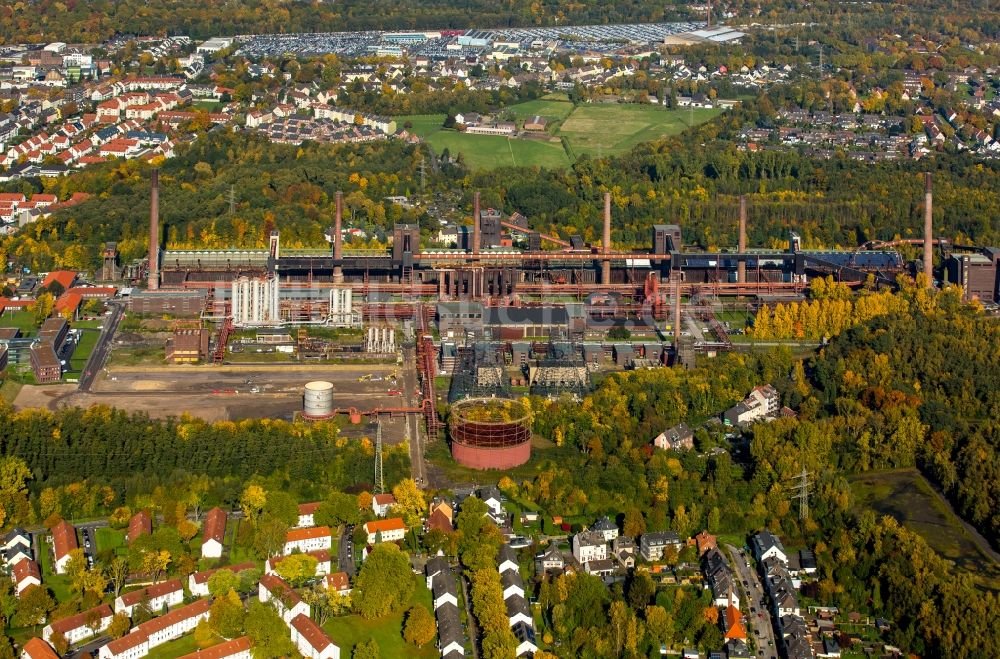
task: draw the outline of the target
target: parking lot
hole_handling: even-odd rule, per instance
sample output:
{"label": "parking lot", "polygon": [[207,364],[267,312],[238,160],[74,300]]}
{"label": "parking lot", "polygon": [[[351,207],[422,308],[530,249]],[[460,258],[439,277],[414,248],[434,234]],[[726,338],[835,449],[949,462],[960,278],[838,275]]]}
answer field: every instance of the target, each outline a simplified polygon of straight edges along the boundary
{"label": "parking lot", "polygon": [[628,45],[642,45],[659,44],[668,36],[700,29],[704,24],[691,22],[670,23],[603,25],[469,30],[459,36],[453,34],[424,40],[400,42],[391,36],[395,33],[377,31],[361,32],[275,34],[242,36],[238,54],[252,58],[272,57],[287,54],[306,56],[317,56],[331,53],[346,57],[356,57],[375,54],[381,48],[403,47],[409,55],[439,58],[473,55],[491,51],[493,42],[517,43],[526,48],[555,45],[556,50],[567,52],[612,52]]}

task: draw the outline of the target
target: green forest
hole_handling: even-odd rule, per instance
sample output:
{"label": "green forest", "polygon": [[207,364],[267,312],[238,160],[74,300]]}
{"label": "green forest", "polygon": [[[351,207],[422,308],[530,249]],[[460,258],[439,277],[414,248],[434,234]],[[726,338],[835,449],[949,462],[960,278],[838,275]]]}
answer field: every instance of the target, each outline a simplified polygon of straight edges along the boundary
{"label": "green forest", "polygon": [[[736,243],[738,194],[749,195],[749,246],[785,248],[790,230],[801,234],[804,248],[854,247],[869,240],[920,236],[923,212],[923,168],[931,167],[935,184],[935,231],[959,244],[1000,245],[1000,198],[990,191],[1000,189],[1000,162],[981,163],[961,155],[942,155],[929,164],[902,162],[871,165],[848,160],[817,161],[792,153],[746,153],[719,141],[697,149],[693,146],[719,129],[726,116],[685,135],[639,146],[625,155],[602,159],[583,158],[566,171],[515,167],[470,175],[462,166],[440,162],[436,172],[428,166],[427,192],[461,193],[456,202],[471,215],[472,190],[481,190],[484,205],[524,214],[533,228],[556,235],[580,234],[590,241],[598,239],[603,192],[613,193],[613,245],[647,250],[651,245],[650,225],[661,222],[680,223],[686,243],[710,250],[730,248]],[[361,227],[372,238],[384,235],[394,222],[419,222],[427,239],[437,232],[438,222],[420,208],[408,210],[386,201],[385,196],[419,194],[421,160],[431,158],[425,148],[395,141],[357,145],[304,144],[300,147],[271,144],[257,135],[216,132],[199,139],[161,167],[161,219],[167,248],[262,247],[272,228],[280,229],[285,247],[320,247],[333,220],[334,192],[344,191],[347,226]],[[93,167],[77,175],[45,183],[43,188],[64,198],[79,190],[93,197],[2,239],[0,250],[8,259],[35,270],[95,268],[103,241],[116,240],[123,260],[142,257],[148,246],[149,166],[134,160]],[[4,184],[3,190],[30,192],[43,189],[37,181]],[[234,214],[229,212],[230,189],[238,200]]]}

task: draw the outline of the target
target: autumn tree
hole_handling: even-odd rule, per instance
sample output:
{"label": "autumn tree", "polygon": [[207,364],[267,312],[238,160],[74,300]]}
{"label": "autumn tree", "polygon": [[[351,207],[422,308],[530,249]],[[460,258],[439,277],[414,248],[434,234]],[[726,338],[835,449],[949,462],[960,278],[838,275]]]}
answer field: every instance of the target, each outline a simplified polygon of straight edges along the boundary
{"label": "autumn tree", "polygon": [[220,568],[210,575],[207,581],[207,585],[210,595],[216,598],[223,597],[231,591],[238,589],[240,580],[238,575],[234,573],[229,568]]}
{"label": "autumn tree", "polygon": [[230,590],[226,595],[216,598],[212,604],[209,621],[213,629],[221,636],[225,638],[235,638],[243,634],[246,615],[242,601],[234,590]]}
{"label": "autumn tree", "polygon": [[113,616],[106,631],[106,633],[114,639],[120,638],[128,632],[131,626],[131,622],[128,616],[125,612],[119,612]]}
{"label": "autumn tree", "polygon": [[407,555],[393,543],[377,544],[363,564],[352,593],[352,598],[355,609],[364,619],[380,618],[400,609],[409,600],[413,590],[413,581]]}
{"label": "autumn tree", "polygon": [[267,500],[267,493],[262,486],[251,484],[245,487],[240,497],[240,506],[245,518],[252,524],[256,523],[258,517],[263,510]]}
{"label": "autumn tree", "polygon": [[436,625],[433,617],[427,609],[420,605],[414,605],[408,610],[404,625],[403,636],[405,641],[418,647],[425,645],[433,640],[436,632]]}
{"label": "autumn tree", "polygon": [[379,647],[373,638],[366,641],[360,642],[354,646],[352,654],[352,659],[380,659],[381,655]]}
{"label": "autumn tree", "polygon": [[253,659],[274,659],[285,656],[291,656],[295,650],[288,633],[287,627],[275,609],[271,606],[254,599],[248,606],[245,622],[245,628],[253,643]]}
{"label": "autumn tree", "polygon": [[285,580],[295,587],[298,587],[310,579],[315,577],[318,563],[318,559],[308,554],[298,554],[294,553],[283,558],[275,567],[275,571]]}
{"label": "autumn tree", "polygon": [[410,478],[402,479],[392,490],[396,502],[395,507],[408,526],[416,526],[427,509],[423,493],[419,488],[414,480]]}

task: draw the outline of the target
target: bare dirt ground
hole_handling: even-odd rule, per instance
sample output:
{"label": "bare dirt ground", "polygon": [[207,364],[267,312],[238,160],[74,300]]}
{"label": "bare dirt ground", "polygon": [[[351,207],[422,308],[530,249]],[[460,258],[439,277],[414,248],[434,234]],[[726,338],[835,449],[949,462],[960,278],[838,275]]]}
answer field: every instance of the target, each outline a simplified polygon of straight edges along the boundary
{"label": "bare dirt ground", "polygon": [[[65,406],[88,407],[97,403],[131,411],[142,411],[157,419],[185,414],[211,421],[274,418],[292,419],[295,413],[301,411],[303,386],[313,380],[331,381],[334,385],[333,408],[353,407],[363,410],[405,406],[403,397],[390,395],[389,391],[401,388],[402,377],[395,384],[388,378],[413,365],[372,364],[368,365],[291,366],[285,365],[233,365],[217,367],[118,367],[100,375],[89,393],[79,392],[75,385],[41,386],[24,386],[14,402],[15,408],[42,407],[53,409]],[[405,432],[403,419],[383,417],[383,440],[388,444],[403,442]],[[351,437],[368,436],[374,438],[374,423],[348,424],[346,416],[341,416],[345,435]],[[358,378],[371,374],[372,380],[359,382]]]}

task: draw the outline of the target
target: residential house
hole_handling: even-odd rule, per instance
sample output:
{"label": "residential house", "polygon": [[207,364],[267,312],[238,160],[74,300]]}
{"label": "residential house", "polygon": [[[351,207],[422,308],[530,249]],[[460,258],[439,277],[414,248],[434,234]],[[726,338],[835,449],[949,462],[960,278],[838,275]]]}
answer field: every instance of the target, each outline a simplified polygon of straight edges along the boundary
{"label": "residential house", "polygon": [[174,610],[139,625],[128,634],[110,642],[99,650],[99,659],[138,659],[145,656],[152,649],[177,638],[194,630],[199,621],[209,618],[210,611],[210,602],[206,599],[202,599]]}
{"label": "residential house", "polygon": [[11,573],[11,580],[14,586],[16,596],[20,597],[28,588],[41,585],[41,576],[39,567],[35,561],[30,559],[19,561],[12,566]]}
{"label": "residential house", "polygon": [[301,614],[306,616],[310,616],[310,607],[302,599],[286,582],[276,575],[272,574],[262,576],[259,583],[258,592],[259,600],[264,603],[272,602],[284,621],[288,624],[294,617]]}
{"label": "residential house", "polygon": [[663,531],[661,532],[652,532],[643,534],[640,538],[639,552],[643,559],[649,562],[662,561],[664,552],[668,548],[672,548],[679,553],[682,546],[678,533],[671,531]]}
{"label": "residential house", "polygon": [[48,643],[37,637],[33,637],[26,642],[22,648],[20,659],[59,659],[59,657]]}
{"label": "residential house", "polygon": [[446,558],[442,555],[438,555],[429,559],[425,565],[425,570],[427,589],[433,588],[434,580],[440,575],[446,573],[450,573],[451,568]]}
{"label": "residential house", "polygon": [[707,530],[704,530],[696,535],[694,539],[698,552],[699,557],[704,555],[708,550],[717,548],[717,540],[715,536],[707,532]]}
{"label": "residential house", "polygon": [[253,562],[245,562],[238,564],[197,572],[189,575],[188,585],[188,589],[193,596],[202,597],[206,597],[210,594],[208,586],[208,582],[211,576],[220,569],[225,569],[237,574],[245,570],[254,569],[258,566]]}
{"label": "residential house", "polygon": [[740,403],[726,411],[723,416],[726,423],[735,426],[748,424],[763,419],[776,417],[780,409],[780,396],[777,391],[771,384],[756,387],[751,391],[749,396]]}
{"label": "residential house", "polygon": [[443,659],[453,659],[465,656],[465,638],[457,606],[451,604],[447,604],[435,609],[435,615],[438,632],[438,648]]}
{"label": "residential house", "polygon": [[231,640],[216,644],[207,648],[201,649],[187,655],[183,655],[180,659],[251,659],[251,639],[247,636],[243,636]]}
{"label": "residential house", "polygon": [[519,565],[517,559],[517,552],[508,544],[504,544],[500,546],[498,554],[498,571],[502,574],[508,571],[519,572]]}
{"label": "residential house", "polygon": [[451,506],[446,502],[440,500],[436,500],[431,502],[429,509],[429,513],[426,525],[428,530],[436,529],[449,534],[453,529],[453,511]]}
{"label": "residential house", "polygon": [[220,558],[224,545],[225,533],[228,517],[227,513],[216,506],[207,512],[203,528],[203,542],[201,548],[202,557],[207,558]]}
{"label": "residential house", "polygon": [[[316,558],[317,562],[316,568],[314,576],[319,577],[329,574],[331,570],[331,558],[329,550],[325,549],[321,549],[302,553]],[[276,572],[276,568],[280,563],[288,558],[288,554],[269,558],[265,564],[265,574],[272,574]]]}
{"label": "residential house", "polygon": [[729,603],[722,611],[720,618],[724,637],[727,641],[732,640],[740,640],[745,641],[747,637],[746,631],[739,608]]}
{"label": "residential house", "polygon": [[603,535],[606,542],[610,542],[619,536],[619,530],[616,524],[610,520],[608,516],[603,516],[589,529],[593,532],[597,532]]}
{"label": "residential house", "polygon": [[367,535],[367,544],[373,545],[379,542],[397,542],[403,540],[406,532],[406,528],[402,519],[399,517],[366,522],[363,526],[364,530]]}
{"label": "residential house", "polygon": [[[3,564],[9,568],[24,560],[32,560],[34,556],[31,546],[31,535],[22,529],[16,528],[0,537],[0,550]],[[8,338],[16,338],[16,336],[12,336]]]}
{"label": "residential house", "polygon": [[128,544],[131,545],[139,536],[144,534],[148,535],[152,533],[152,521],[150,515],[145,511],[139,511],[131,518],[126,537]]}
{"label": "residential house", "polygon": [[69,560],[71,552],[79,548],[75,527],[64,520],[62,520],[52,528],[51,533],[53,542],[54,562],[54,569],[57,574],[64,574],[66,571],[66,566]]}
{"label": "residential house", "polygon": [[350,594],[352,590],[348,574],[342,571],[326,574],[326,583],[327,589],[336,593],[341,596],[345,596]]}
{"label": "residential house", "polygon": [[716,606],[723,607],[730,605],[739,607],[739,599],[734,586],[732,571],[724,555],[717,549],[712,549],[705,553],[703,561],[703,570],[705,578],[713,593],[713,601]]}
{"label": "residential house", "polygon": [[584,531],[574,536],[572,545],[573,547],[573,556],[581,565],[590,561],[607,559],[607,541],[602,533],[594,531]]}
{"label": "residential house", "polygon": [[533,626],[533,620],[527,600],[522,595],[515,595],[506,599],[505,603],[509,624],[512,627],[518,624],[525,624],[529,626]]}
{"label": "residential house", "polygon": [[504,599],[517,595],[524,597],[525,593],[523,582],[519,573],[507,571],[501,574],[501,584],[503,591]]}
{"label": "residential house", "polygon": [[486,504],[492,518],[499,524],[506,519],[506,514],[502,506],[503,498],[498,488],[493,486],[480,489],[477,496]]}
{"label": "residential house", "polygon": [[684,423],[680,423],[664,431],[654,438],[653,443],[656,448],[663,450],[691,450],[694,446],[693,442],[694,434],[692,430]]}
{"label": "residential house", "polygon": [[321,503],[320,502],[298,504],[298,520],[296,526],[301,528],[306,527],[311,527],[315,526],[314,516]]}
{"label": "residential house", "polygon": [[454,575],[449,571],[440,574],[434,578],[431,590],[433,606],[435,611],[440,607],[450,603],[457,607],[458,599],[458,592]]}
{"label": "residential house", "polygon": [[306,615],[300,614],[292,619],[289,625],[291,634],[291,639],[302,656],[308,659],[340,659],[340,649],[323,629]]}
{"label": "residential house", "polygon": [[511,630],[517,641],[517,646],[515,652],[515,657],[532,656],[538,651],[534,628],[521,622],[513,626]]}
{"label": "residential house", "polygon": [[115,613],[124,612],[131,618],[136,605],[144,604],[149,612],[155,614],[163,609],[178,605],[183,601],[184,591],[182,582],[177,578],[157,584],[154,584],[144,588],[124,593],[115,600]]}
{"label": "residential house", "polygon": [[561,572],[565,566],[565,560],[562,553],[558,548],[555,543],[551,543],[546,550],[535,556],[535,563],[536,575],[541,576],[555,572]]}
{"label": "residential house", "polygon": [[103,604],[86,611],[51,622],[43,628],[42,638],[51,644],[53,634],[57,632],[61,633],[68,643],[72,645],[96,635],[95,628],[90,625],[96,625],[96,633],[100,633],[109,625],[114,614],[109,605]]}
{"label": "residential house", "polygon": [[331,529],[327,526],[290,529],[287,533],[283,551],[286,556],[294,551],[298,551],[303,553],[331,549],[332,545]]}
{"label": "residential house", "polygon": [[391,493],[386,493],[384,494],[377,494],[372,497],[372,508],[376,517],[383,518],[387,515],[391,507],[397,504],[395,498]]}
{"label": "residential house", "polygon": [[787,565],[787,555],[779,538],[766,529],[753,536],[752,541],[753,554],[757,561],[761,562],[770,557],[776,557],[782,563]]}
{"label": "residential house", "polygon": [[612,541],[612,556],[623,569],[630,569],[635,567],[635,556],[637,547],[634,539],[628,536],[619,536]]}

